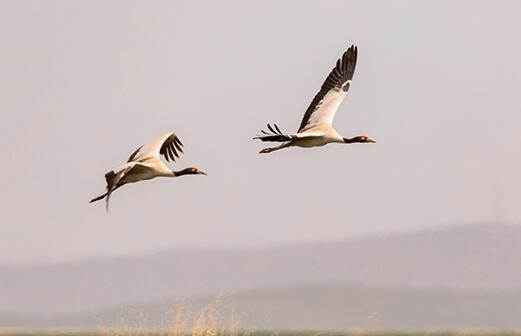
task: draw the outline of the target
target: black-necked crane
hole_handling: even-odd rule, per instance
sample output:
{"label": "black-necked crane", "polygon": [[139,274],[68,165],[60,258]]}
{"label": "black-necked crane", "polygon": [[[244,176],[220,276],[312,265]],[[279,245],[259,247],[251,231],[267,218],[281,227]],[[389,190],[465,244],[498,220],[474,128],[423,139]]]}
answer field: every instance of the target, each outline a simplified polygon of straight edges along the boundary
{"label": "black-necked crane", "polygon": [[358,52],[356,46],[352,45],[337,62],[327,78],[307,109],[297,132],[293,134],[283,134],[277,125],[273,123],[273,128],[269,123],[267,126],[270,132],[260,130],[264,134],[253,139],[259,139],[263,141],[282,142],[282,144],[276,147],[262,149],[259,153],[269,153],[273,151],[293,146],[302,147],[309,147],[322,146],[331,143],[375,143],[366,136],[358,136],[351,138],[346,138],[340,135],[332,126],[333,119],[338,108],[344,99],[351,85],[356,65]]}
{"label": "black-necked crane", "polygon": [[175,133],[171,132],[154,139],[140,147],[131,154],[126,164],[105,174],[105,178],[107,185],[105,193],[91,200],[90,203],[100,200],[106,197],[106,208],[108,212],[109,200],[112,192],[126,184],[152,179],[156,177],[176,177],[186,175],[207,174],[197,169],[192,167],[177,171],[172,170],[159,158],[162,154],[167,161],[171,160],[175,162],[175,158],[179,156],[178,152],[183,152],[182,147],[183,145]]}

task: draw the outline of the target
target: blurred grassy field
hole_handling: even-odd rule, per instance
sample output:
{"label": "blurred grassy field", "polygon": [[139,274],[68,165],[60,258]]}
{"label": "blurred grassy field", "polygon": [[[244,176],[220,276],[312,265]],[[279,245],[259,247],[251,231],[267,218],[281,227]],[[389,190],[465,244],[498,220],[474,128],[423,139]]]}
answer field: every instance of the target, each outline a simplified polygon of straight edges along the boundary
{"label": "blurred grassy field", "polygon": [[474,335],[479,336],[521,336],[521,331],[517,332],[510,331],[500,332],[470,331],[448,331],[444,332],[440,331],[427,331],[407,332],[391,331],[387,332],[383,331],[375,332],[345,332],[313,331],[282,331],[278,332],[274,331],[243,331],[223,332],[215,333],[211,332],[203,333],[196,333],[188,332],[184,333],[160,332],[130,331],[113,330],[109,331],[90,332],[86,331],[43,332],[33,331],[29,332],[25,331],[0,331],[0,336],[470,336]]}

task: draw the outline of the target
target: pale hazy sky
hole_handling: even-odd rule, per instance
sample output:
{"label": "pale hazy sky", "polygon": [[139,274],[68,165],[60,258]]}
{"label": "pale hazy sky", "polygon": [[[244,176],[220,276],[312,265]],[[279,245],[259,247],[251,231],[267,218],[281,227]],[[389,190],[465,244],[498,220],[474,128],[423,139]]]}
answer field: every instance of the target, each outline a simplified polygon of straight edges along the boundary
{"label": "pale hazy sky", "polygon": [[[0,1],[0,93],[2,164],[1,193],[0,264],[68,260],[99,255],[135,254],[177,247],[240,246],[346,238],[362,235],[493,220],[496,189],[502,190],[502,216],[509,221],[521,222],[521,19],[521,1],[231,1]],[[263,145],[250,139],[268,122],[276,122],[284,130],[295,131],[306,108],[339,56],[351,44],[359,45],[359,57],[353,84],[335,119],[335,128],[345,136],[365,134],[378,141],[376,145],[334,145],[313,149],[290,149],[266,155],[256,154]],[[156,180],[124,187],[113,195],[110,214],[106,214],[103,203],[87,204],[89,199],[104,191],[103,173],[123,163],[132,151],[148,140],[166,131],[176,131],[185,145],[185,153],[172,168],[197,166],[210,175]]]}

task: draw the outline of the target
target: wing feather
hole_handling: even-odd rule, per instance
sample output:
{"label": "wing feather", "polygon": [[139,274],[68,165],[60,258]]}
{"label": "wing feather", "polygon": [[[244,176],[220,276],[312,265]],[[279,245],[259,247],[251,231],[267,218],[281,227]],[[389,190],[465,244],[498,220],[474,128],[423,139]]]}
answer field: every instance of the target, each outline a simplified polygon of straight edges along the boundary
{"label": "wing feather", "polygon": [[321,88],[312,101],[305,113],[299,128],[299,132],[312,125],[321,124],[327,124],[331,126],[336,111],[343,100],[350,86],[351,81],[353,77],[356,65],[358,52],[356,46],[352,45],[336,63],[336,65],[332,70],[324,82]]}
{"label": "wing feather", "polygon": [[175,159],[179,157],[179,155],[176,150],[175,146],[176,142],[180,142],[176,134],[175,133],[171,133],[169,137],[165,140],[161,147],[158,153],[164,155],[167,160],[169,155],[171,159],[175,163]]}
{"label": "wing feather", "polygon": [[179,139],[176,137],[172,143],[172,146],[177,149],[180,153],[184,153],[183,152],[182,146],[183,146]]}
{"label": "wing feather", "polygon": [[174,162],[175,160],[175,158],[178,157],[178,154],[174,147],[172,143],[170,143],[167,147],[170,157]]}
{"label": "wing feather", "polygon": [[292,141],[296,139],[302,138],[317,137],[324,135],[322,132],[309,132],[290,134],[284,134],[280,131],[279,127],[274,123],[272,127],[269,123],[267,126],[272,133],[267,132],[263,130],[260,131],[265,135],[260,135],[253,138],[254,139],[259,139],[264,142],[266,141],[275,142],[283,142]]}
{"label": "wing feather", "polygon": [[182,143],[174,132],[170,132],[154,139],[140,147],[132,153],[127,162],[140,161],[147,158],[154,157],[160,158],[162,154],[168,162],[171,160],[175,162],[175,159],[179,157],[178,151],[182,153]]}
{"label": "wing feather", "polygon": [[169,162],[173,156],[171,149],[168,145],[166,148],[165,146],[164,152],[163,154],[167,162]]}

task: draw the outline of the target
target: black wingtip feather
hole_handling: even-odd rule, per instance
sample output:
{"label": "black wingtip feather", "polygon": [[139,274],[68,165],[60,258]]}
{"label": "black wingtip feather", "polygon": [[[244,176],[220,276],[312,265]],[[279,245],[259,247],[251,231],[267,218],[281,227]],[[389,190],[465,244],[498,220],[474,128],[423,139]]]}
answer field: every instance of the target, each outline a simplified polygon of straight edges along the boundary
{"label": "black wingtip feather", "polygon": [[172,160],[174,163],[177,157],[178,159],[180,155],[179,153],[183,153],[182,145],[183,147],[183,145],[179,138],[174,134],[176,133],[172,133],[169,137],[164,143],[160,150],[160,154],[162,154],[165,158],[168,161]]}
{"label": "black wingtip feather", "polygon": [[167,152],[169,155],[170,159],[174,162],[176,157],[175,153],[172,148],[171,143],[168,147],[167,145]]}
{"label": "black wingtip feather", "polygon": [[332,69],[330,73],[323,83],[319,92],[315,96],[306,111],[300,125],[298,132],[305,128],[309,119],[312,114],[321,103],[326,94],[333,89],[343,89],[346,93],[350,86],[345,84],[348,81],[352,80],[355,70],[357,59],[357,47],[353,44],[342,54],[341,58],[336,60],[336,66]]}
{"label": "black wingtip feather", "polygon": [[181,146],[178,142],[174,141],[173,144],[173,145],[180,153],[184,153],[182,148],[182,144]]}
{"label": "black wingtip feather", "polygon": [[176,157],[178,157],[177,154],[177,153],[172,145],[169,145],[168,148],[168,150],[170,154],[171,159],[175,162]]}

